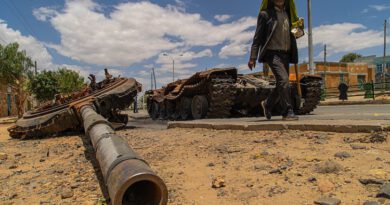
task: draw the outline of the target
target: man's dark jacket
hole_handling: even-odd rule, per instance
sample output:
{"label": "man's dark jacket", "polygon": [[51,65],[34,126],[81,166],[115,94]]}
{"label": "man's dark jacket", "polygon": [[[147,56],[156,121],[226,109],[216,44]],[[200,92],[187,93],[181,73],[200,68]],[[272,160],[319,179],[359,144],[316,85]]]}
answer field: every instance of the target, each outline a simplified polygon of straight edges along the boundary
{"label": "man's dark jacket", "polygon": [[[265,61],[264,56],[265,58],[266,49],[273,35],[276,28],[277,21],[277,17],[275,9],[273,7],[272,9],[268,8],[268,9],[259,13],[258,19],[257,26],[251,50],[251,60],[255,60],[258,59],[260,63]],[[291,46],[290,51],[290,63],[294,64],[298,63],[298,54],[297,43],[295,38],[290,31]],[[291,27],[291,18],[287,8],[286,8],[290,23],[290,29]]]}

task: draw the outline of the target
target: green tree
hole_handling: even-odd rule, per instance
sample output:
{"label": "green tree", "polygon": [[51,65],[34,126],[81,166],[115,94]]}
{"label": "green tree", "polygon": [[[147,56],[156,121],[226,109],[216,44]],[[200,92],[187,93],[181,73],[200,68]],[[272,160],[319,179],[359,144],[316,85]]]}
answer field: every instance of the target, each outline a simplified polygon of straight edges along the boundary
{"label": "green tree", "polygon": [[61,68],[56,71],[43,71],[32,78],[29,84],[28,89],[35,95],[37,100],[41,101],[46,101],[54,99],[56,94],[68,94],[74,92],[80,91],[85,87],[84,78],[80,76],[77,72],[65,68]]}
{"label": "green tree", "polygon": [[345,55],[344,55],[340,61],[342,63],[346,63],[353,62],[357,59],[362,57],[362,55],[355,53],[349,53]]}
{"label": "green tree", "polygon": [[80,91],[85,85],[84,80],[85,79],[78,74],[80,73],[75,72],[75,71],[64,68],[60,68],[56,73],[56,75],[57,81],[59,85],[58,91],[62,94],[68,94],[73,92]]}
{"label": "green tree", "polygon": [[41,72],[35,76],[29,81],[28,88],[31,93],[33,93],[38,101],[44,101],[51,100],[53,99],[55,95],[59,93],[59,82],[58,84],[56,73],[52,71],[43,71]]}
{"label": "green tree", "polygon": [[26,51],[19,51],[19,47],[18,43],[12,43],[5,46],[0,44],[0,78],[1,82],[4,82],[13,86],[16,88],[16,96],[17,94],[16,103],[18,112],[18,116],[21,117],[24,111],[24,103],[26,99],[28,94],[26,88],[27,90],[27,83],[29,79],[32,75],[30,68],[33,66],[31,58],[27,56]]}

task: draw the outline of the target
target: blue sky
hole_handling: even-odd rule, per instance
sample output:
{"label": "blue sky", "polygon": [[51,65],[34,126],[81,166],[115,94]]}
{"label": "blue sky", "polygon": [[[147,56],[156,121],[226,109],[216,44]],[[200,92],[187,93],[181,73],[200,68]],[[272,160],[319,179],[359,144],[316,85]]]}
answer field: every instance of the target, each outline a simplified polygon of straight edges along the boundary
{"label": "blue sky", "polygon": [[[64,66],[77,71],[85,76],[90,72],[102,77],[102,68],[107,67],[116,75],[134,77],[143,83],[146,88],[150,88],[150,69],[155,68],[159,86],[172,81],[172,58],[175,58],[176,77],[185,78],[197,71],[213,67],[238,67],[242,73],[250,72],[245,65],[248,59],[250,47],[261,0],[196,0],[158,0],[149,1],[101,0],[58,0],[54,1],[40,0],[2,0],[0,8],[0,44],[17,41],[38,64],[38,70],[48,69],[53,70]],[[356,52],[366,55],[383,55],[383,28],[384,20],[390,18],[390,2],[386,0],[337,0],[317,1],[313,0],[312,5],[315,50],[314,54],[317,61],[323,59],[322,51],[323,45],[327,44],[329,61],[338,61],[343,54],[350,52]],[[307,36],[298,40],[299,46],[300,62],[307,61]],[[296,0],[299,14],[307,20],[307,0]],[[166,52],[169,56],[161,55]]]}

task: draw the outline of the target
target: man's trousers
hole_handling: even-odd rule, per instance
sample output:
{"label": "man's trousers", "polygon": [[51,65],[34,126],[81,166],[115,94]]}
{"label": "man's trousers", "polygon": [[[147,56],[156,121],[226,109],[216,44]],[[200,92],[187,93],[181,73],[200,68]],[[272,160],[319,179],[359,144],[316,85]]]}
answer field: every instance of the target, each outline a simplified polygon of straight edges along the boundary
{"label": "man's trousers", "polygon": [[289,110],[292,110],[291,99],[290,85],[289,78],[289,56],[290,56],[288,52],[266,50],[265,60],[271,69],[275,77],[276,81],[276,88],[272,91],[271,95],[267,99],[266,103],[268,109],[272,110],[272,109],[278,102],[282,108],[281,113],[285,116]]}

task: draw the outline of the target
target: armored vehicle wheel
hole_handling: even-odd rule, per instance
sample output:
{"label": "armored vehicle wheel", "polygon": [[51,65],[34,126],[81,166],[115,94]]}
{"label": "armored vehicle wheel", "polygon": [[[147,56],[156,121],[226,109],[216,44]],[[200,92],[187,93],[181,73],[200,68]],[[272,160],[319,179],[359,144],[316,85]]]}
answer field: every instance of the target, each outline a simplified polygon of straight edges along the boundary
{"label": "armored vehicle wheel", "polygon": [[181,99],[180,108],[180,116],[182,120],[186,120],[191,118],[192,116],[191,117],[192,111],[191,109],[192,99],[188,97],[185,97]]}
{"label": "armored vehicle wheel", "polygon": [[150,113],[149,111],[151,117],[153,120],[157,120],[159,116],[159,110],[158,103],[156,102],[152,102],[149,108],[150,109]]}
{"label": "armored vehicle wheel", "polygon": [[176,106],[174,102],[170,101],[166,101],[165,105],[166,109],[167,117],[168,120],[177,120],[177,115],[175,111],[176,111]]}
{"label": "armored vehicle wheel", "polygon": [[316,78],[308,77],[301,80],[302,85],[303,84],[302,88],[302,92],[303,104],[300,100],[296,107],[300,109],[296,109],[295,112],[300,115],[304,115],[309,114],[315,109],[320,102],[321,98],[321,89],[322,79],[320,78]]}
{"label": "armored vehicle wheel", "polygon": [[206,97],[202,95],[196,95],[192,100],[191,107],[192,117],[195,119],[202,119],[206,117],[207,116],[208,108],[208,101]]}

